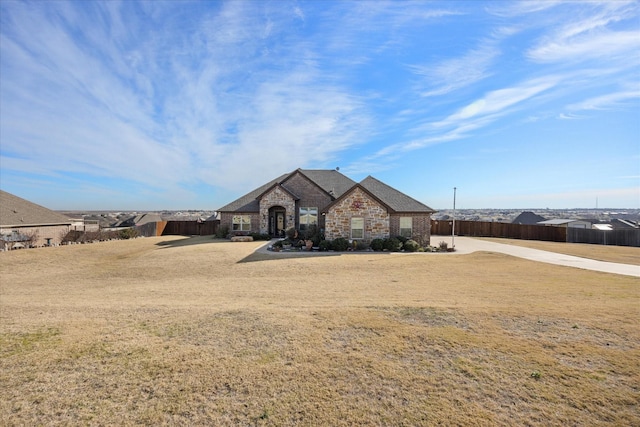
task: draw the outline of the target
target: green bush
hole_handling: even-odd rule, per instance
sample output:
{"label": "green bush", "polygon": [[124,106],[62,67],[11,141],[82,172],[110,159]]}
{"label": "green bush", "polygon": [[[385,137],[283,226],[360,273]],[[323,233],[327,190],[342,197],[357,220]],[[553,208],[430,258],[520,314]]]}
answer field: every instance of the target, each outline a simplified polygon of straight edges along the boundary
{"label": "green bush", "polygon": [[298,231],[293,227],[290,228],[286,230],[286,234],[287,238],[291,241],[298,240],[300,237]]}
{"label": "green bush", "polygon": [[400,251],[402,247],[402,243],[396,238],[395,237],[391,237],[384,240],[384,249],[385,249],[391,252],[395,252]]}
{"label": "green bush", "polygon": [[307,230],[304,231],[303,235],[305,240],[309,240],[313,241],[313,246],[318,246],[322,238],[320,231],[320,229],[315,225],[313,224],[308,226]]}
{"label": "green bush", "polygon": [[122,239],[127,239],[134,238],[139,236],[139,233],[137,229],[133,228],[128,228],[119,231],[119,237]]}
{"label": "green bush", "polygon": [[415,252],[419,250],[420,249],[420,245],[415,241],[411,239],[408,239],[403,245],[403,249],[407,252]]}
{"label": "green bush", "polygon": [[377,238],[372,240],[370,246],[372,250],[377,251],[383,251],[384,247],[384,240],[380,238]]}
{"label": "green bush", "polygon": [[224,227],[218,227],[216,231],[215,236],[217,238],[225,238],[227,237],[229,233],[229,228],[226,226],[222,226]]}
{"label": "green bush", "polygon": [[406,237],[401,235],[398,235],[394,237],[399,240],[401,244],[407,243],[406,242],[410,239]]}
{"label": "green bush", "polygon": [[331,241],[327,240],[321,240],[319,243],[319,250],[322,251],[328,251],[332,249],[332,246]]}
{"label": "green bush", "polygon": [[332,246],[333,250],[338,251],[346,251],[350,246],[349,241],[342,237],[341,237],[334,239],[332,242]]}
{"label": "green bush", "polygon": [[254,241],[266,241],[271,240],[271,236],[268,234],[252,233],[248,234],[253,238]]}

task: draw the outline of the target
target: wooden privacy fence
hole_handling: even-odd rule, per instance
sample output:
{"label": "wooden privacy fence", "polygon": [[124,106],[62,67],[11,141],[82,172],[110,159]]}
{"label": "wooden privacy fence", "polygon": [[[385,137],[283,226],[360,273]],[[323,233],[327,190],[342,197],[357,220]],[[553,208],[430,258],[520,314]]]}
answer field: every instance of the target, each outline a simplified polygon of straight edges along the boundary
{"label": "wooden privacy fence", "polygon": [[640,247],[640,230],[636,229],[604,230],[583,229],[575,228],[567,228],[567,242],[576,243],[583,243],[607,245]]}
{"label": "wooden privacy fence", "polygon": [[[528,225],[494,222],[470,221],[455,221],[455,234],[460,236],[483,237],[509,238],[516,239],[550,241],[561,242],[567,242],[567,237],[566,228],[540,225]],[[453,224],[452,220],[431,220],[431,235],[451,235]]]}
{"label": "wooden privacy fence", "polygon": [[220,222],[219,220],[214,220],[212,221],[166,221],[162,231],[162,232],[157,235],[180,235],[187,236],[198,235],[202,236],[209,235],[215,235],[218,230]]}

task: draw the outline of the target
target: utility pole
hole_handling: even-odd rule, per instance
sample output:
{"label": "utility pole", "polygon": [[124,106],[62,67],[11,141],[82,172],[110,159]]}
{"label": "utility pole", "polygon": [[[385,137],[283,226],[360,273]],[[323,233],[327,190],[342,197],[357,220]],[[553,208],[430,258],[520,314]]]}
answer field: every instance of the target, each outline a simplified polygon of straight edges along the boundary
{"label": "utility pole", "polygon": [[453,213],[452,232],[452,250],[455,249],[455,219],[456,199],[456,192],[457,188],[455,186],[454,189],[453,208]]}

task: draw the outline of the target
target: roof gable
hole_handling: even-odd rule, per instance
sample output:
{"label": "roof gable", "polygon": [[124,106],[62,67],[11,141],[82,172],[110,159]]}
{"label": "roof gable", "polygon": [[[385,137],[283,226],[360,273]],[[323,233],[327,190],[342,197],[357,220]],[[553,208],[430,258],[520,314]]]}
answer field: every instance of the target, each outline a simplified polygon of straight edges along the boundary
{"label": "roof gable", "polygon": [[4,191],[0,190],[0,226],[11,227],[45,225],[63,225],[71,224],[71,220],[63,215]]}
{"label": "roof gable", "polygon": [[279,189],[289,195],[294,200],[299,200],[299,197],[280,183],[275,183],[270,187],[264,191],[264,192],[257,196],[257,199],[261,199],[267,194],[275,190],[275,189]]}
{"label": "roof gable", "polygon": [[367,177],[358,184],[379,200],[392,211],[397,212],[426,213],[433,213],[437,211],[403,193],[371,176]]}
{"label": "roof gable", "polygon": [[421,213],[435,213],[435,210],[386,184],[370,176],[358,183],[349,178],[336,170],[308,170],[298,169],[290,173],[285,174],[269,182],[219,209],[218,212],[259,212],[260,198],[276,186],[280,186],[295,198],[299,200],[299,196],[286,189],[286,182],[298,173],[310,181],[335,199],[327,208],[333,205],[339,199],[356,188],[360,188],[392,212]]}
{"label": "roof gable", "polygon": [[295,172],[298,172],[304,176],[332,197],[339,197],[354,186],[356,182],[336,170],[305,170],[299,169]]}
{"label": "roof gable", "polygon": [[230,203],[218,209],[219,212],[259,212],[259,202],[258,197],[264,193],[269,189],[289,176],[289,174],[284,174],[275,179],[274,179],[259,187]]}
{"label": "roof gable", "polygon": [[[354,181],[342,174],[336,170],[309,170],[297,169],[294,171],[283,175],[261,186],[217,210],[220,212],[259,212],[259,199],[276,185],[281,184],[283,189],[286,189],[286,181],[299,174],[307,179],[320,188],[320,189],[333,197],[339,197],[356,184]],[[287,189],[287,191],[296,199],[300,198]]]}
{"label": "roof gable", "polygon": [[545,218],[530,211],[524,211],[515,218],[512,222],[513,224],[534,225],[540,222],[545,220]]}

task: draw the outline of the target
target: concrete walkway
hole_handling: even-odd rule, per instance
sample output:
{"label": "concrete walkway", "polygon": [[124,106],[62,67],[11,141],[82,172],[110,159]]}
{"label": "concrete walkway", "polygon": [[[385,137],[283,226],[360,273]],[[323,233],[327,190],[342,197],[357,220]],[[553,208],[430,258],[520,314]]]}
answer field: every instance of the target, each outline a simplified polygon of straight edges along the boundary
{"label": "concrete walkway", "polygon": [[[640,260],[638,265],[632,265],[600,261],[574,256],[513,245],[499,243],[467,237],[455,236],[455,243],[456,251],[448,254],[439,254],[439,256],[453,256],[461,254],[467,254],[480,251],[501,253],[534,261],[595,271],[636,277],[640,277]],[[260,247],[255,251],[274,255],[293,254],[295,253],[280,253],[267,251],[267,247],[279,239],[274,239]],[[297,254],[304,256],[337,254],[332,252],[298,252]],[[450,236],[432,236],[432,245],[442,240],[450,244]]]}
{"label": "concrete walkway", "polygon": [[[454,241],[456,250],[455,254],[466,254],[479,251],[503,253],[509,255],[534,261],[595,271],[638,277],[640,277],[640,260],[638,265],[633,265],[599,261],[585,258],[518,246],[493,242],[467,237],[456,236]],[[444,236],[432,236],[432,240],[437,239]],[[450,238],[444,241],[450,242]]]}

